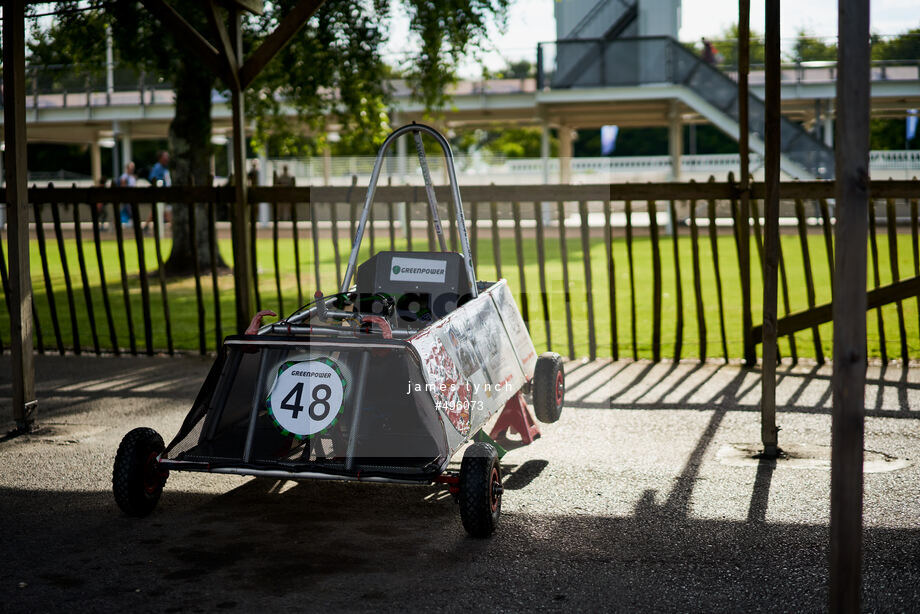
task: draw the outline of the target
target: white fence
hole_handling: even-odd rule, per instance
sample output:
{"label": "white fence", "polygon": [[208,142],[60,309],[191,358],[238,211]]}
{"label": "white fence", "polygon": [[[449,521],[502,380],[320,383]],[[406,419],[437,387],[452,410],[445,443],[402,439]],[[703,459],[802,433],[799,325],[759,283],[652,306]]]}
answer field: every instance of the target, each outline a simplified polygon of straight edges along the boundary
{"label": "white fence", "polygon": [[[461,183],[512,185],[560,183],[560,159],[486,157],[482,156],[457,156],[455,160]],[[669,156],[639,156],[635,157],[598,157],[570,159],[572,183],[661,182],[671,180],[671,165]],[[325,185],[327,162],[329,185],[350,185],[353,176],[357,177],[359,186],[367,186],[375,158],[367,156],[329,157],[328,162],[321,157],[298,159],[271,159],[265,162],[262,185],[271,185],[273,172],[281,173],[285,165],[299,186]],[[870,151],[870,171],[873,179],[909,179],[920,176],[920,150]],[[740,170],[740,157],[736,154],[714,154],[710,155],[686,155],[681,158],[681,181],[706,181],[711,174],[721,181],[732,171],[738,177]],[[400,173],[400,163],[395,157],[387,158],[380,184],[423,184],[414,156],[408,156],[405,162],[405,173]],[[62,175],[58,172],[30,174],[29,180],[40,185],[54,184],[64,188],[74,184],[84,187],[92,184],[90,177],[69,173]],[[431,155],[428,159],[435,182],[446,181],[443,159]],[[756,181],[762,179],[762,161],[759,156],[751,155],[751,171]],[[217,183],[223,183],[226,178],[218,177]]]}
{"label": "white fence", "polygon": [[[560,183],[560,159],[486,157],[476,155],[455,157],[459,181],[480,185],[492,183],[501,185],[520,184]],[[635,157],[569,158],[571,183],[659,182],[671,180],[671,159],[667,156],[643,156]],[[270,184],[273,171],[281,174],[284,165],[299,185],[349,185],[355,175],[359,185],[367,185],[375,158],[364,156],[268,160],[265,169],[266,184]],[[706,181],[712,175],[723,181],[729,172],[740,175],[740,157],[736,154],[682,155],[680,181]],[[870,172],[873,179],[909,179],[920,175],[920,150],[874,151],[870,153]],[[422,184],[422,178],[414,157],[409,155],[402,165],[396,157],[389,157],[384,166],[380,184]],[[446,180],[443,159],[430,155],[429,160],[433,177],[437,183]],[[752,155],[751,171],[755,181],[763,178],[761,156]]]}

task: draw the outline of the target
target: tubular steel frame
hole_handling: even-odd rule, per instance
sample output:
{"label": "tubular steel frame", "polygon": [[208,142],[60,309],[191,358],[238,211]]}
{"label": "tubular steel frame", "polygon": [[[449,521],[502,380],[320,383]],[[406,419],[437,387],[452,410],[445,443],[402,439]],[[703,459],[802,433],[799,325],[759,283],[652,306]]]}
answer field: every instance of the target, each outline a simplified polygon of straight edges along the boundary
{"label": "tubular steel frame", "polygon": [[[369,215],[373,203],[379,177],[385,156],[391,144],[399,137],[410,132],[415,134],[418,154],[424,177],[429,204],[432,210],[432,222],[439,231],[441,226],[434,198],[434,190],[428,169],[421,138],[423,132],[435,139],[440,146],[445,157],[450,183],[450,193],[456,213],[457,229],[460,238],[466,270],[473,298],[478,297],[478,291],[463,209],[450,146],[446,139],[435,129],[423,124],[412,123],[399,128],[389,135],[379,149],[372,172],[363,209],[357,228],[352,249],[344,277],[340,289],[340,293],[348,292],[356,267],[358,255]],[[441,248],[445,247],[442,233],[438,232]]]}

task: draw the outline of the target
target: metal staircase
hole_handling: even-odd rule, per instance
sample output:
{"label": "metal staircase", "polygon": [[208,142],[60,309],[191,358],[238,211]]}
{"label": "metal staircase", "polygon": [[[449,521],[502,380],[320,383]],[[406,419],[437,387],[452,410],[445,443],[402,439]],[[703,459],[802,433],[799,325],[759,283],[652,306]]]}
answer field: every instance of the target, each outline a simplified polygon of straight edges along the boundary
{"label": "metal staircase", "polygon": [[564,38],[568,39],[591,38],[604,38],[609,40],[621,35],[625,30],[636,18],[638,14],[637,2],[629,2],[625,0],[599,0],[582,18]]}
{"label": "metal staircase", "polygon": [[[553,88],[656,86],[680,86],[673,95],[734,138],[738,138],[740,127],[738,123],[738,89],[735,81],[672,38],[660,37],[626,37],[582,39],[568,38],[556,41],[556,65],[548,84]],[[798,179],[831,179],[834,175],[834,150],[798,124],[783,118],[781,125],[781,166],[786,173]],[[763,154],[765,104],[759,97],[749,94],[749,131],[752,151]]]}

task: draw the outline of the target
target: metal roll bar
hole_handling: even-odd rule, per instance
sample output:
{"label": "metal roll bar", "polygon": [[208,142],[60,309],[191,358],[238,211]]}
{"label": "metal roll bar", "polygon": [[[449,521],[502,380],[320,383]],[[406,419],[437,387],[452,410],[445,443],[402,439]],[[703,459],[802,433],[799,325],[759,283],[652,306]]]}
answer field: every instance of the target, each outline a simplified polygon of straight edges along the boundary
{"label": "metal roll bar", "polygon": [[478,296],[478,291],[465,220],[452,154],[448,141],[436,130],[428,125],[413,123],[397,129],[388,136],[379,149],[372,172],[363,210],[357,227],[352,249],[340,290],[343,294],[349,290],[355,270],[359,251],[385,156],[391,144],[399,137],[410,132],[414,133],[416,147],[425,182],[426,193],[432,212],[432,220],[438,233],[440,246],[443,252],[445,247],[440,220],[437,212],[434,191],[421,138],[421,133],[427,133],[437,141],[441,148],[446,160],[450,184],[452,201],[456,211],[457,227],[463,253],[465,266],[473,298]]}

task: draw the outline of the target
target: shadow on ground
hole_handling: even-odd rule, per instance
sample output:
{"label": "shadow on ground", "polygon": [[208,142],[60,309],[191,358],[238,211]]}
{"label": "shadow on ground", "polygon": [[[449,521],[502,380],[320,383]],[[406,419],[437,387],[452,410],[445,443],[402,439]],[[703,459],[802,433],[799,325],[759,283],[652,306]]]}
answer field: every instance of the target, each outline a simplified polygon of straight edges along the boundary
{"label": "shadow on ground", "polygon": [[[210,366],[209,359],[42,358],[37,362],[41,417],[62,435],[22,438],[0,444],[4,465],[0,467],[0,612],[64,610],[164,612],[301,610],[442,610],[819,611],[826,609],[827,519],[791,515],[796,522],[766,522],[776,464],[762,461],[750,483],[732,474],[720,489],[703,489],[719,501],[746,504],[748,512],[731,520],[693,517],[690,500],[708,476],[700,471],[719,430],[727,427],[729,411],[757,409],[758,372],[711,363],[670,365],[635,362],[571,364],[567,376],[569,407],[640,410],[660,421],[669,408],[711,411],[685,434],[694,440],[677,468],[650,462],[628,473],[614,463],[606,439],[585,458],[587,446],[565,429],[584,429],[591,416],[635,418],[636,412],[572,412],[577,419],[551,427],[570,448],[505,466],[509,505],[496,535],[482,542],[468,538],[460,525],[456,504],[445,490],[429,487],[327,482],[284,482],[179,474],[172,477],[158,509],[146,520],[121,515],[105,485],[117,439],[129,426],[150,421],[179,422]],[[886,511],[900,528],[868,528],[865,533],[864,609],[872,611],[911,611],[920,603],[920,530],[909,506]],[[867,405],[877,417],[918,418],[920,386],[914,372],[879,369],[869,375]],[[783,411],[829,414],[829,368],[784,369],[776,393]],[[628,502],[617,514],[578,510],[574,504],[596,496],[613,479],[643,479],[666,471],[667,491],[632,485],[621,491]],[[904,420],[891,420],[910,442],[917,436]],[[0,396],[8,407],[9,379],[0,380]],[[670,432],[644,441],[674,443]],[[901,490],[913,488],[912,474],[904,474]],[[785,485],[803,480],[786,473]]]}
{"label": "shadow on ground", "polygon": [[[0,491],[0,513],[4,519],[4,556],[0,576],[3,610],[59,610],[69,608],[173,612],[230,609],[245,611],[280,607],[349,609],[528,610],[533,608],[663,610],[822,610],[825,606],[827,527],[689,519],[673,500],[656,506],[653,492],[642,498],[631,517],[504,515],[500,532],[485,542],[465,537],[448,493],[428,488],[337,483],[283,483],[255,479],[216,497],[167,490],[159,508],[147,519],[130,519],[118,513],[108,492]],[[920,577],[920,530],[869,529],[866,535],[865,608],[900,612],[916,607]]]}
{"label": "shadow on ground", "polygon": [[[760,368],[746,369],[736,364],[688,361],[684,362],[616,361],[597,360],[593,362],[573,361],[566,364],[566,406],[575,408],[656,410],[683,409],[709,410],[717,407],[727,411],[760,411]],[[866,383],[866,416],[871,417],[892,417],[920,419],[920,370],[893,364],[869,366]],[[830,414],[832,395],[831,385],[832,369],[830,365],[782,364],[777,373],[777,409],[784,412]]]}
{"label": "shadow on ground", "polygon": [[[82,412],[96,411],[101,404],[127,412],[136,409],[175,406],[177,399],[194,399],[213,361],[213,357],[184,356],[180,357],[159,356],[150,358],[123,357],[99,357],[49,356],[36,356],[36,395],[39,401],[39,421],[48,418],[58,419]],[[11,368],[9,355],[2,355],[0,359],[0,407],[4,420],[9,416],[12,392],[10,378]]]}

